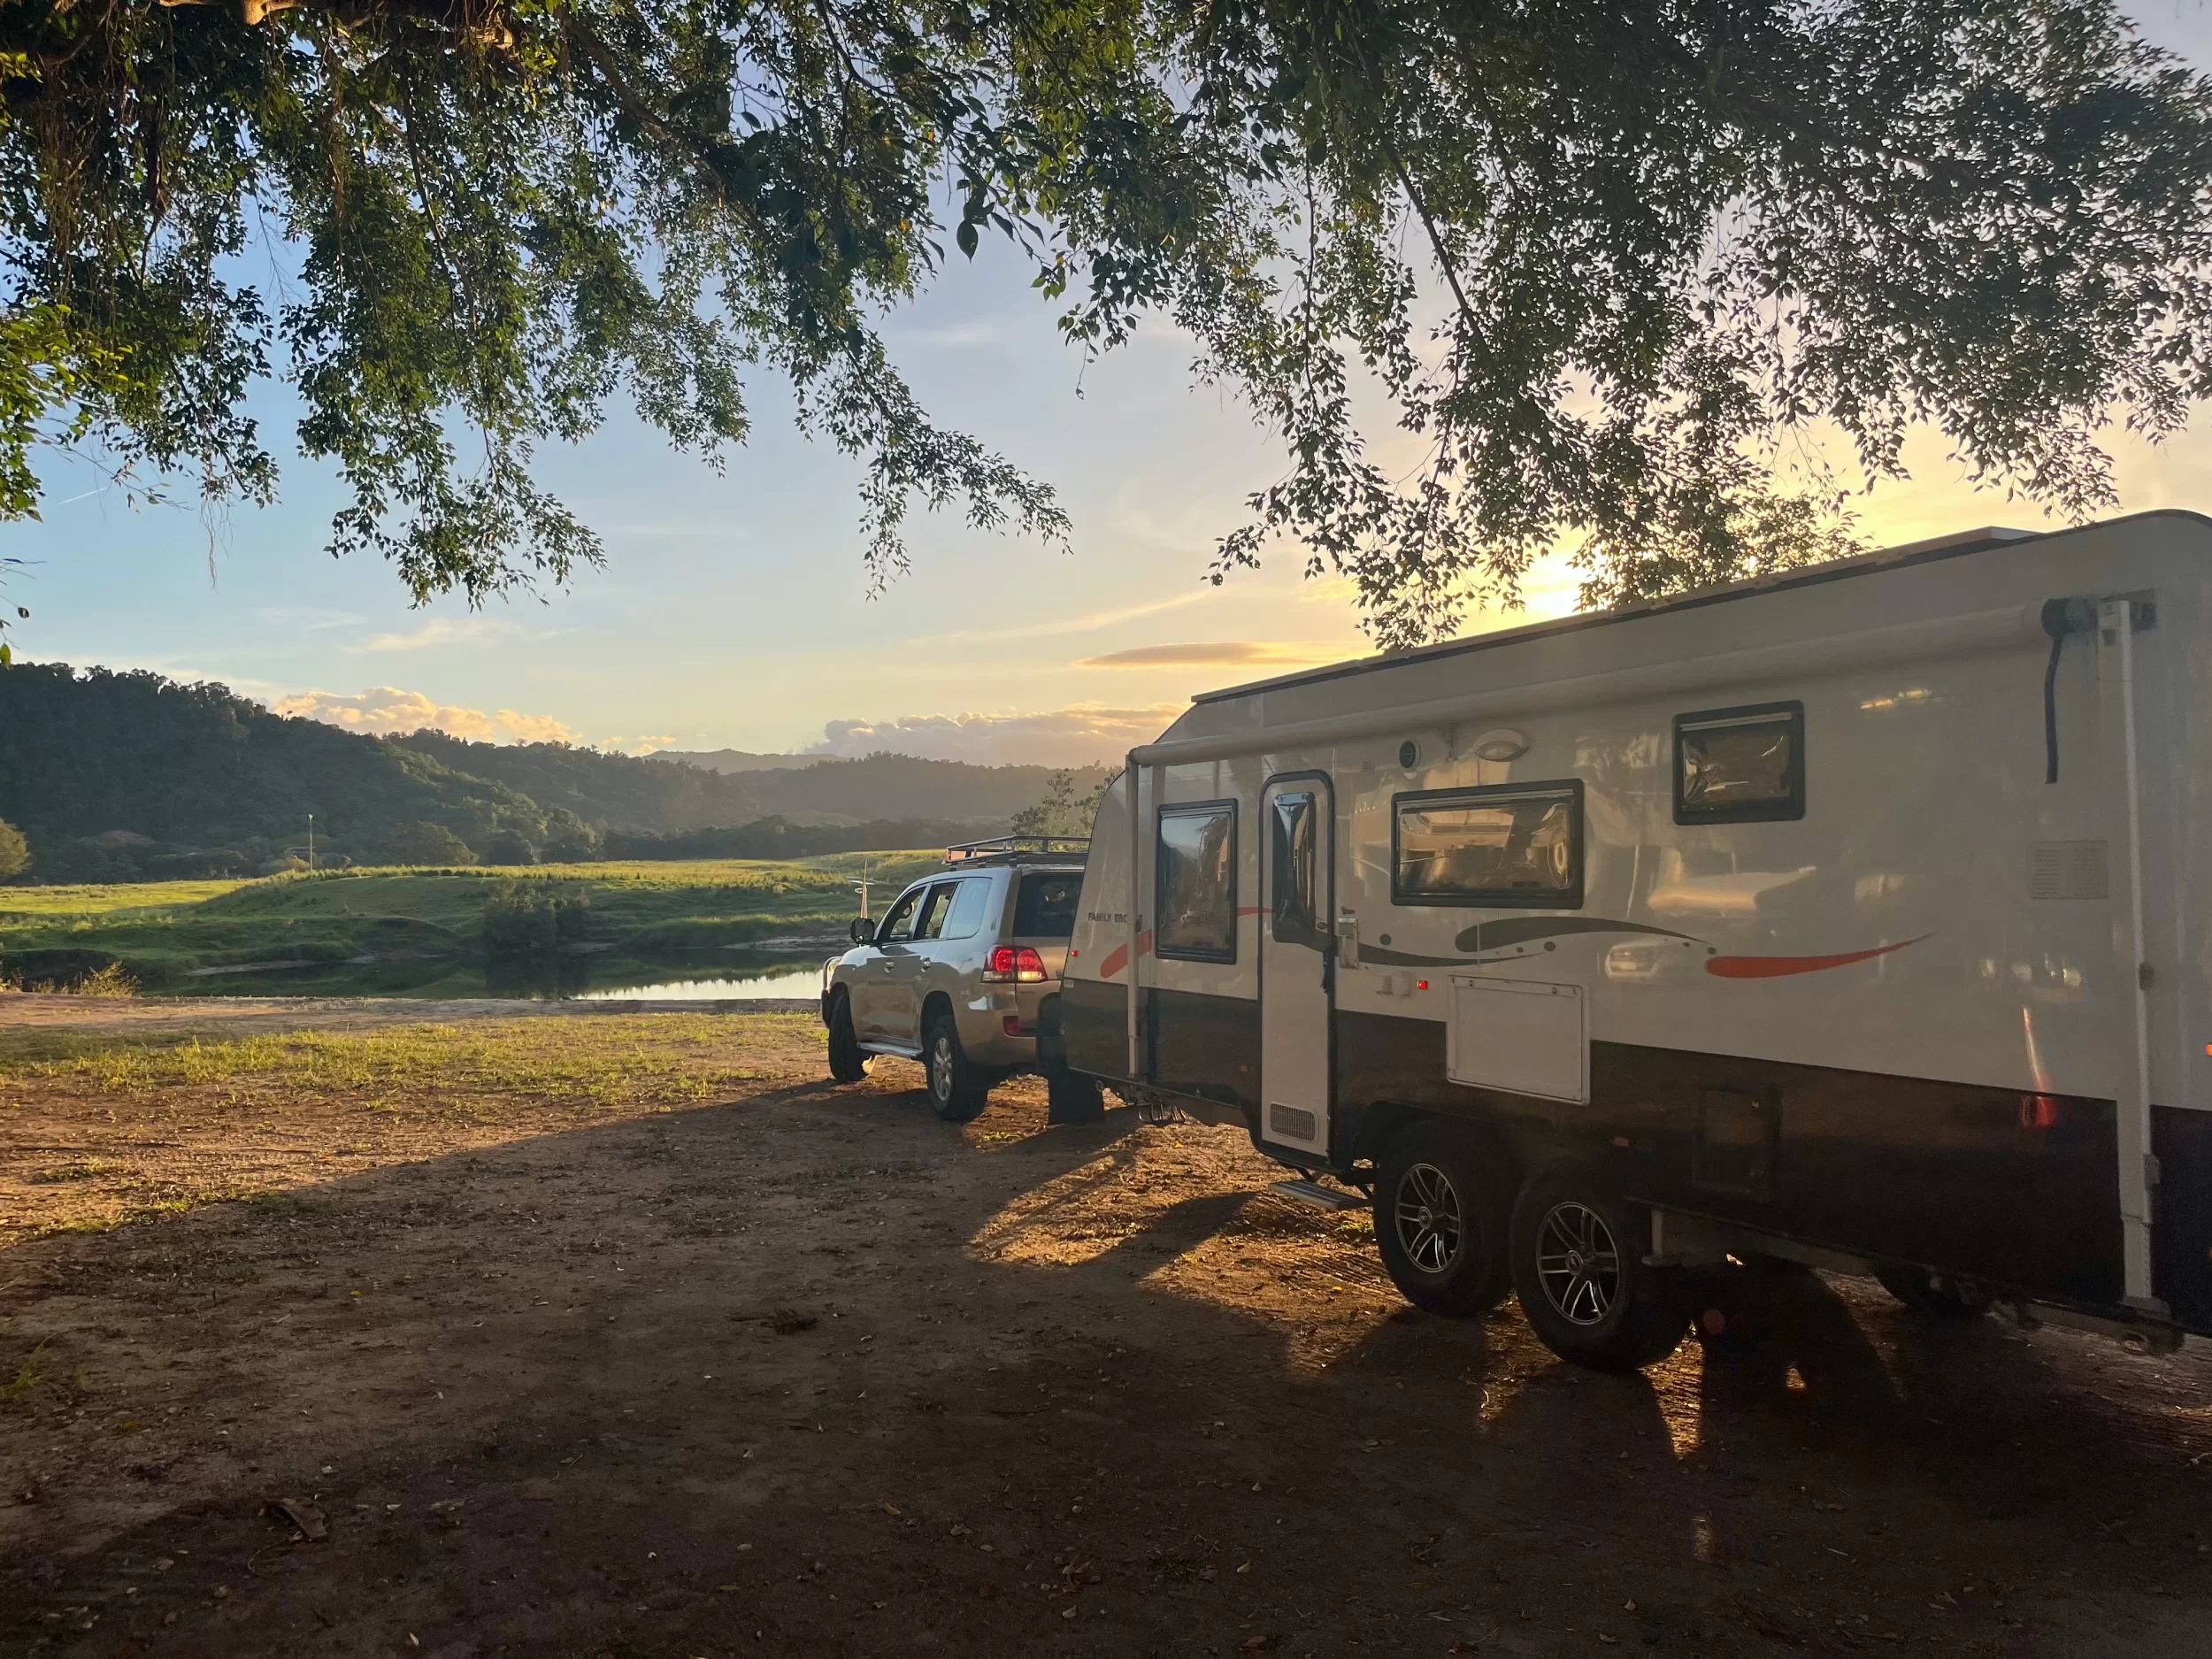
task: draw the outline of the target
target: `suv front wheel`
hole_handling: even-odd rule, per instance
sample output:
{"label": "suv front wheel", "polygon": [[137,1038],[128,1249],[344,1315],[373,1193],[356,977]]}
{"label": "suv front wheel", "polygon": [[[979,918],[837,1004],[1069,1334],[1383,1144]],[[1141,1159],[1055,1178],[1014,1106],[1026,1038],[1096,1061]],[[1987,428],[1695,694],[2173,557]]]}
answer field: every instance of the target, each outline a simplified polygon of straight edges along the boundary
{"label": "suv front wheel", "polygon": [[923,1055],[928,1092],[936,1114],[946,1122],[964,1123],[979,1116],[986,1102],[990,1081],[965,1056],[951,1013],[941,1009],[933,1011],[925,1021]]}
{"label": "suv front wheel", "polygon": [[827,1042],[829,1069],[833,1081],[848,1084],[861,1081],[867,1076],[868,1056],[858,1044],[852,1019],[849,998],[841,992],[835,995],[829,1016]]}

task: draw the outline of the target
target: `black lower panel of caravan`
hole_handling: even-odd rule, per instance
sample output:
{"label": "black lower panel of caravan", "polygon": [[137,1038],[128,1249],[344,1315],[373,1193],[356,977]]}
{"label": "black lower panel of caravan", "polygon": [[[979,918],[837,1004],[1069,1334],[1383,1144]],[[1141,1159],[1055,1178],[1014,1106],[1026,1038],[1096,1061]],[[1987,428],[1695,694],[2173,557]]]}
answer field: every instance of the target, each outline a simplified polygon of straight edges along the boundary
{"label": "black lower panel of caravan", "polygon": [[[2061,1302],[2113,1307],[2124,1296],[2114,1102],[1647,1046],[1595,1041],[1591,1048],[1591,1102],[1572,1105],[1454,1085],[1446,1079],[1445,1027],[1438,1021],[1339,1010],[1335,1019],[1335,1156],[1347,1164],[1380,1150],[1371,1127],[1416,1107],[1494,1125],[1534,1157],[1555,1150],[1588,1152],[1611,1160],[1633,1197],[1878,1260],[1916,1263]],[[1141,1078],[1171,1092],[1255,1112],[1261,1041],[1256,1002],[1147,987],[1140,1029]],[[2165,1174],[2159,1195],[2156,1287],[2185,1325],[2212,1332],[2212,1115],[2161,1110],[2154,1125]],[[1070,1064],[1108,1079],[1127,1074],[1126,995],[1120,986],[1068,981],[1060,1018]]]}
{"label": "black lower panel of caravan", "polygon": [[1337,1110],[1356,1145],[1362,1115],[1374,1110],[1421,1105],[1494,1123],[1533,1150],[1556,1144],[1609,1157],[1634,1196],[1862,1255],[1926,1265],[2062,1302],[2111,1305],[2123,1294],[2113,1102],[1642,1046],[1593,1043],[1590,1104],[1561,1104],[1456,1086],[1446,1080],[1444,1027],[1440,1022],[1342,1012],[1337,1017]]}
{"label": "black lower panel of caravan", "polygon": [[2212,1111],[2153,1107],[2153,1149],[2161,1170],[2154,1200],[2154,1287],[2180,1323],[2197,1331],[2212,1332]]}
{"label": "black lower panel of caravan", "polygon": [[[1140,1025],[1140,1078],[1172,1092],[1256,1114],[1260,1086],[1259,1003],[1254,1000],[1146,987]],[[1071,979],[1061,992],[1060,1031],[1069,1063],[1077,1069],[1108,1078],[1125,1077],[1127,1070],[1126,999],[1122,987]]]}
{"label": "black lower panel of caravan", "polygon": [[1122,1079],[1127,1072],[1126,990],[1119,985],[1093,980],[1065,979],[1058,998],[1060,1041],[1067,1061],[1074,1069],[1099,1077]]}

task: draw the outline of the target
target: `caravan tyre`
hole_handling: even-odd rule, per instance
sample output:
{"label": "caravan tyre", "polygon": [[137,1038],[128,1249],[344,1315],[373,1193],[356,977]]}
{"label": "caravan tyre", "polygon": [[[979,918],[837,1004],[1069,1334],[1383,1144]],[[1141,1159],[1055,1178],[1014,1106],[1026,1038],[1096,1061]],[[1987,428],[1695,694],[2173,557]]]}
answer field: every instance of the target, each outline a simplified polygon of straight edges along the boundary
{"label": "caravan tyre", "polygon": [[990,1079],[972,1064],[964,1052],[952,1016],[941,1009],[932,1013],[925,1023],[923,1058],[929,1095],[937,1116],[946,1122],[966,1123],[979,1114],[986,1103]]}
{"label": "caravan tyre", "polygon": [[857,1044],[849,997],[841,993],[835,996],[829,1013],[827,1045],[829,1070],[833,1081],[848,1084],[862,1081],[867,1075],[868,1056]]}
{"label": "caravan tyre", "polygon": [[1600,1171],[1571,1164],[1541,1171],[1529,1179],[1515,1206],[1510,1225],[1513,1284],[1525,1314],[1539,1338],[1563,1359],[1597,1369],[1624,1371],[1653,1363],[1674,1351],[1686,1333],[1689,1317],[1687,1287],[1681,1269],[1648,1266],[1648,1213],[1623,1201]]}
{"label": "caravan tyre", "polygon": [[1431,1125],[1398,1136],[1381,1159],[1374,1192],[1374,1223],[1379,1251],[1393,1282],[1409,1302],[1429,1312],[1455,1317],[1475,1315],[1494,1307],[1512,1287],[1504,1233],[1505,1212],[1496,1172],[1472,1138]]}

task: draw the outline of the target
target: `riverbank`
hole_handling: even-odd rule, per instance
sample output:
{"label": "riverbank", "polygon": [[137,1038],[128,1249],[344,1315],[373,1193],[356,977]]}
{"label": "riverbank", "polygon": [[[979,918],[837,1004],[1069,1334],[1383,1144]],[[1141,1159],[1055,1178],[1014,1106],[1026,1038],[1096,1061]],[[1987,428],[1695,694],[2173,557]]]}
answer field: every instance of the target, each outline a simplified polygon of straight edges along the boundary
{"label": "riverbank", "polygon": [[[932,850],[780,861],[728,860],[610,863],[508,868],[350,870],[279,876],[255,881],[60,887],[0,887],[0,979],[70,986],[104,968],[118,967],[152,995],[202,992],[427,996],[561,997],[667,980],[764,973],[800,964],[841,945],[856,905],[852,881],[864,863],[882,894],[933,865]],[[499,956],[484,949],[484,906],[503,882],[533,881],[584,907],[584,929],[557,951]]]}

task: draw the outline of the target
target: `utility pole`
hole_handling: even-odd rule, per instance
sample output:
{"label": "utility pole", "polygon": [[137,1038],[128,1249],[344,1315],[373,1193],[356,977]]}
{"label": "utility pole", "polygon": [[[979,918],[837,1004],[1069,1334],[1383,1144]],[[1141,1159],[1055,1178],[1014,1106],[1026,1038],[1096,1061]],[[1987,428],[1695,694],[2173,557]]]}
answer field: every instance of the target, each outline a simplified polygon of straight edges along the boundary
{"label": "utility pole", "polygon": [[864,858],[861,862],[859,877],[852,884],[859,897],[862,918],[871,918],[870,889],[872,883],[870,862]]}
{"label": "utility pole", "polygon": [[307,861],[311,873],[314,868],[314,815],[311,811],[307,814]]}

